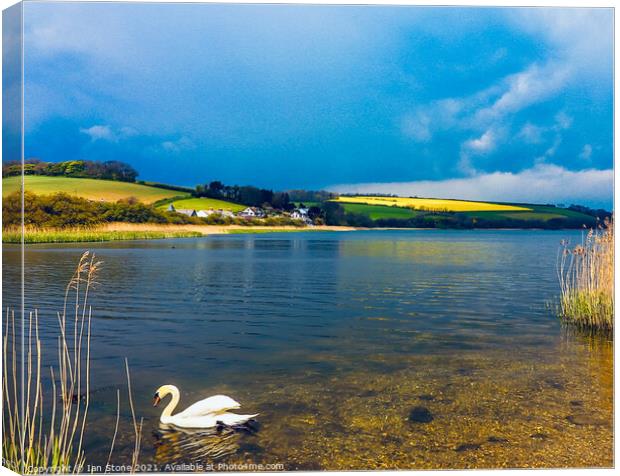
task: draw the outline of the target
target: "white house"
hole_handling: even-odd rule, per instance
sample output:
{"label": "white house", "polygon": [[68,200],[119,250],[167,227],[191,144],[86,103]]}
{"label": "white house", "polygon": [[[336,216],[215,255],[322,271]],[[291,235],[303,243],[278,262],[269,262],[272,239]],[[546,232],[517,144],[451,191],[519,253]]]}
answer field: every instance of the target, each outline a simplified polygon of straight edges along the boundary
{"label": "white house", "polygon": [[197,216],[200,217],[205,218],[209,216],[214,213],[216,213],[215,210],[209,209],[207,210],[201,210],[197,211]]}
{"label": "white house", "polygon": [[298,208],[300,209],[295,209],[291,214],[291,218],[304,220],[309,217],[308,216],[308,209],[306,208]]}
{"label": "white house", "polygon": [[261,218],[265,216],[265,212],[262,209],[253,207],[247,207],[247,208],[238,213],[238,216],[246,218]]}
{"label": "white house", "polygon": [[173,204],[172,203],[167,207],[166,211],[171,212],[175,212],[176,210]]}
{"label": "white house", "polygon": [[251,207],[248,207],[237,214],[240,216],[245,217],[254,217],[256,216],[255,212]]}

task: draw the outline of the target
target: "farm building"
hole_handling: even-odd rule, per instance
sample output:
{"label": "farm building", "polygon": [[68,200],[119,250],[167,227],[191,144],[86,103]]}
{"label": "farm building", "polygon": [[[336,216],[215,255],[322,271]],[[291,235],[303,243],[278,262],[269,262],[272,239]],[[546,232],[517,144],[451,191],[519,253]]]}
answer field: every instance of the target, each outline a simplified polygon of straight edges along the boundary
{"label": "farm building", "polygon": [[304,208],[299,208],[301,209],[295,209],[291,214],[291,218],[296,219],[303,219],[308,217],[308,210]]}
{"label": "farm building", "polygon": [[262,209],[254,207],[247,207],[247,208],[238,213],[238,216],[246,218],[261,218],[265,216],[265,212]]}
{"label": "farm building", "polygon": [[291,218],[298,220],[302,220],[305,224],[310,225],[314,224],[313,223],[312,219],[308,216],[308,209],[306,208],[298,208],[300,209],[296,209],[290,214]]}
{"label": "farm building", "polygon": [[196,217],[197,215],[197,214],[196,210],[192,209],[175,209],[176,213],[178,213],[186,215],[192,217]]}

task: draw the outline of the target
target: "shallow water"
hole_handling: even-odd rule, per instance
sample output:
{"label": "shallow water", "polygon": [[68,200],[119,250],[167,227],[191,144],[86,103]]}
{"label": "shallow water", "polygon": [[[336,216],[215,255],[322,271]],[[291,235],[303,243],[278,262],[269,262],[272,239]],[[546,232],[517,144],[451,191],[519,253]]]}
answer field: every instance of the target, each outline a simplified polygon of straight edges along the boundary
{"label": "shallow water", "polygon": [[[116,387],[125,394],[123,357],[129,358],[137,414],[144,418],[143,469],[169,470],[168,463],[234,464],[282,464],[285,469],[454,468],[604,466],[613,465],[612,389],[612,344],[602,339],[592,339],[564,330],[549,308],[558,292],[555,262],[560,239],[580,240],[580,232],[518,231],[451,231],[428,230],[304,233],[216,236],[196,239],[31,246],[26,250],[26,308],[38,307],[44,344],[54,343],[57,330],[55,311],[60,308],[65,285],[82,250],[91,248],[104,263],[92,301],[94,312],[92,345],[93,387],[86,453],[89,464],[105,464],[116,417]],[[159,429],[158,410],[150,406],[153,391],[163,383],[174,383],[182,389],[181,406],[214,393],[227,393],[241,402],[245,413],[260,412],[258,433],[189,434]],[[4,247],[4,306],[18,304],[19,248]],[[127,405],[123,401],[122,424],[114,461],[127,462],[132,443]],[[253,469],[242,465],[227,469]]]}

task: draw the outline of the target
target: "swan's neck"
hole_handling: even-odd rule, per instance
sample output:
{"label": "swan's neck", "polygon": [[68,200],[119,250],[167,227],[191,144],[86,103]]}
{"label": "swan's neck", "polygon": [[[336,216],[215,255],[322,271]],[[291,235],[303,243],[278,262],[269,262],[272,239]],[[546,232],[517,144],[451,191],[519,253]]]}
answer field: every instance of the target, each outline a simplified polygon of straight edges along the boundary
{"label": "swan's neck", "polygon": [[171,417],[174,410],[179,402],[180,398],[180,395],[178,389],[174,388],[171,392],[172,397],[170,401],[163,411],[161,415],[162,420],[164,418]]}

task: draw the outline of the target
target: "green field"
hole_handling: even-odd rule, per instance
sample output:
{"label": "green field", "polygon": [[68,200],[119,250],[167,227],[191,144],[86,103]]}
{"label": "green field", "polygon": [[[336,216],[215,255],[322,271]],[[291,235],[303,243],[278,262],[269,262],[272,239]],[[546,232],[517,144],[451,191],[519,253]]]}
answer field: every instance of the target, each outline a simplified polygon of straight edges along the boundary
{"label": "green field", "polygon": [[355,213],[365,215],[374,220],[386,218],[406,219],[411,218],[417,215],[415,211],[409,208],[406,208],[391,206],[359,204],[347,203],[341,203],[341,205],[345,210],[347,212]]}
{"label": "green field", "polygon": [[533,210],[529,212],[521,212],[517,211],[507,212],[498,211],[480,212],[466,212],[465,214],[473,218],[494,219],[506,219],[527,220],[525,221],[536,220],[547,221],[553,219],[565,219],[569,218],[583,220],[584,224],[591,226],[594,224],[595,219],[588,215],[571,210],[549,206],[541,205],[527,205]]}
{"label": "green field", "polygon": [[[505,210],[471,211],[452,212],[456,215],[465,215],[469,217],[487,220],[495,220],[499,222],[503,220],[546,221],[553,219],[574,219],[581,220],[586,226],[592,226],[596,223],[593,217],[571,210],[544,205],[514,204],[500,204]],[[360,214],[367,216],[372,220],[385,219],[405,219],[412,218],[424,212],[406,207],[379,205],[374,205],[359,203],[349,203],[341,201],[337,202],[348,212]],[[442,217],[429,215],[426,217],[441,221]],[[340,197],[340,201],[345,200],[350,197]]]}
{"label": "green field", "polygon": [[226,210],[234,212],[238,212],[245,209],[247,206],[221,200],[209,198],[189,198],[187,199],[178,200],[173,202],[174,207],[178,209],[188,209],[201,210],[216,209]]}
{"label": "green field", "polygon": [[[48,194],[63,192],[91,200],[102,201],[114,201],[130,197],[134,197],[144,203],[151,203],[171,197],[189,194],[173,190],[169,190],[132,183],[106,180],[61,177],[39,176],[25,176],[25,189],[36,194]],[[19,190],[21,177],[15,176],[2,178],[2,192],[4,196]]]}
{"label": "green field", "polygon": [[340,196],[332,200],[338,202],[374,205],[395,206],[424,211],[455,212],[494,211],[530,211],[530,208],[526,206],[501,203],[462,200],[434,198],[400,197],[386,196]]}

